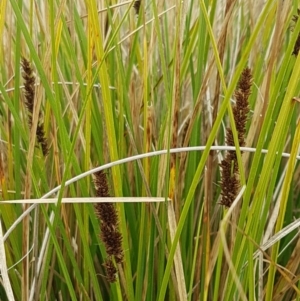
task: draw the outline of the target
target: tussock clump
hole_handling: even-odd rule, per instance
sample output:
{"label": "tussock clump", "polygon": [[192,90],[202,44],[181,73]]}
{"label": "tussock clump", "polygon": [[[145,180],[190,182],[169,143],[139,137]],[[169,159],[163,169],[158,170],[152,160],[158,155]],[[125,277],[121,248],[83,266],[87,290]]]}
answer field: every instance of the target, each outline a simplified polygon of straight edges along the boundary
{"label": "tussock clump", "polygon": [[[113,257],[117,263],[122,263],[124,256],[122,246],[122,234],[119,232],[118,227],[119,222],[118,219],[118,215],[114,204],[110,203],[94,203],[95,212],[100,221],[101,237],[106,249],[106,251],[109,256],[104,265],[105,265],[107,273],[108,280],[115,279],[111,275],[116,273],[113,269],[117,270],[111,258]],[[97,197],[110,197],[108,185],[106,175],[103,171],[99,171],[94,174],[94,183]]]}
{"label": "tussock clump", "polygon": [[[27,111],[29,128],[31,129],[32,125],[32,121],[35,101],[35,77],[30,63],[24,56],[21,60],[21,64],[23,69],[22,76],[24,81],[25,93],[24,92],[25,98],[25,104]],[[36,132],[37,141],[41,146],[42,151],[44,156],[48,155],[49,150],[47,140],[45,136],[42,114],[39,112],[37,129]]]}
{"label": "tussock clump", "polygon": [[[245,68],[241,75],[241,77],[236,90],[234,94],[236,101],[236,103],[233,109],[234,118],[238,135],[239,145],[244,147],[245,143],[246,123],[248,118],[249,108],[248,99],[251,93],[252,77],[250,68]],[[225,206],[229,208],[237,196],[240,185],[239,178],[239,173],[237,159],[235,151],[228,151],[225,156],[220,165],[221,169],[221,193],[222,197],[220,203],[220,204]],[[229,128],[227,128],[226,133],[226,143],[230,146],[234,146],[234,140],[232,130]]]}

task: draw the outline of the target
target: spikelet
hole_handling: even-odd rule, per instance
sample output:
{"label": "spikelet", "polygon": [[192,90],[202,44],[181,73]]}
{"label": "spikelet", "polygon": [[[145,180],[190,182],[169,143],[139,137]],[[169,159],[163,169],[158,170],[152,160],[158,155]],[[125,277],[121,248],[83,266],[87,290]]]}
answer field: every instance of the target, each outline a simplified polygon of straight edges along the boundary
{"label": "spikelet", "polygon": [[[22,76],[24,81],[25,93],[24,92],[25,98],[25,105],[27,110],[29,127],[31,130],[32,124],[33,112],[34,108],[35,96],[35,77],[30,63],[24,56],[21,60],[21,64],[23,69]],[[45,135],[42,115],[39,111],[38,123],[36,133],[37,141],[41,146],[42,152],[45,157],[48,153],[49,149],[48,148],[48,144]]]}
{"label": "spikelet", "polygon": [[222,198],[221,199],[220,204],[225,206],[229,208],[237,196],[240,185],[237,174],[238,170],[237,162],[234,160],[230,161],[226,156],[226,159],[222,160],[220,166],[222,170],[221,191]]}
{"label": "spikelet", "polygon": [[[118,215],[114,204],[110,203],[95,203],[94,206],[96,215],[100,221],[100,226],[101,232],[100,236],[105,246],[107,254],[109,256],[104,265],[105,265],[107,273],[108,280],[114,279],[111,274],[116,274],[116,268],[113,263],[112,258],[113,256],[117,263],[122,263],[124,256],[122,246],[122,234],[119,232],[118,227],[119,223],[118,219]],[[94,173],[94,183],[97,197],[110,197],[109,191],[109,187],[107,181],[106,174],[102,171]]]}
{"label": "spikelet", "polygon": [[141,0],[136,0],[133,5],[134,8],[137,15],[139,14],[141,4]]}
{"label": "spikelet", "polygon": [[24,92],[25,98],[25,105],[27,110],[28,116],[28,123],[31,129],[32,123],[32,117],[34,106],[35,86],[35,78],[33,74],[33,71],[31,67],[30,63],[27,59],[23,58],[22,57],[21,62],[23,70],[22,75],[24,81],[24,85],[25,93]]}
{"label": "spikelet", "polygon": [[116,281],[117,277],[116,278],[117,272],[117,270],[110,256],[109,258],[107,258],[103,264],[104,268],[105,266],[106,273],[106,277],[108,281],[108,282],[112,283]]}
{"label": "spikelet", "polygon": [[[248,99],[251,93],[252,77],[250,68],[245,68],[242,73],[241,77],[236,90],[234,94],[236,101],[233,111],[234,118],[238,135],[239,145],[244,147],[245,143],[246,123],[248,118],[249,108]],[[235,151],[228,151],[225,156],[220,165],[221,169],[221,199],[220,204],[225,206],[230,207],[237,195],[240,187],[238,166],[237,159]],[[226,133],[226,141],[227,145],[234,146],[234,140],[232,130],[229,128],[227,128]]]}
{"label": "spikelet", "polygon": [[[300,50],[300,33],[298,36],[295,44],[294,47],[292,54],[296,56],[297,56]],[[294,23],[297,23],[299,19],[300,13],[300,9],[297,10],[297,15],[294,15],[292,21],[293,19]]]}

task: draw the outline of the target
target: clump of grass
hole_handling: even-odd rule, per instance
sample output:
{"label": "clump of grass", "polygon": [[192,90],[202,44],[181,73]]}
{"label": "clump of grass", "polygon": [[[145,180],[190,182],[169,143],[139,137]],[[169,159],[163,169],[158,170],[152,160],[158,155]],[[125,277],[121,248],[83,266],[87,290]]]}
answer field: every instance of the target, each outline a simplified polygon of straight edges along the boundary
{"label": "clump of grass", "polygon": [[[233,113],[237,131],[238,135],[239,145],[244,147],[245,143],[246,124],[247,120],[249,111],[248,97],[249,98],[251,92],[252,78],[251,71],[249,68],[245,68],[241,75],[241,77],[234,95],[236,100],[236,103],[233,109]],[[240,187],[239,174],[236,152],[234,151],[228,151],[225,157],[222,161],[220,165],[222,170],[221,191],[222,198],[220,203],[226,207],[230,207],[237,195]],[[232,130],[229,128],[227,128],[226,133],[226,141],[227,145],[234,146],[234,140]]]}
{"label": "clump of grass", "polygon": [[[111,162],[137,154],[182,146],[206,146],[203,153],[193,151],[157,156],[113,167],[114,194],[120,197],[153,196],[172,196],[178,223],[173,225],[164,205],[158,204],[150,210],[148,204],[103,202],[92,212],[85,206],[56,206],[54,222],[50,228],[53,206],[38,206],[43,210],[26,217],[23,227],[10,228],[21,213],[20,205],[0,205],[1,221],[7,230],[5,248],[9,277],[16,300],[92,299],[103,300],[248,300],[292,300],[298,292],[297,278],[290,280],[279,273],[272,274],[276,267],[283,266],[290,275],[297,275],[298,262],[294,252],[293,237],[286,232],[278,250],[265,249],[272,259],[254,256],[261,244],[275,241],[270,235],[282,230],[281,215],[286,226],[299,217],[299,191],[293,190],[294,199],[289,197],[291,189],[280,180],[284,177],[290,180],[291,168],[284,169],[288,161],[279,162],[279,153],[290,150],[291,140],[297,142],[298,84],[300,60],[290,60],[299,53],[299,39],[286,31],[293,17],[294,33],[300,29],[296,1],[254,1],[250,7],[248,1],[183,1],[152,1],[144,12],[145,2],[135,0],[97,5],[94,1],[64,2],[63,7],[48,1],[42,6],[35,6],[33,1],[23,1],[23,6],[12,0],[3,2],[4,18],[0,23],[2,59],[0,84],[1,152],[6,177],[0,183],[4,199],[21,198],[25,190],[26,199],[39,197],[61,183],[63,188],[58,196],[78,197],[89,194],[89,182],[76,180],[79,184],[69,186],[67,180],[88,170],[91,162]],[[223,195],[213,187],[219,176],[217,171],[220,167],[210,147],[224,142],[220,126],[230,97],[237,99],[234,122],[239,129],[235,141],[242,146],[241,137],[247,136],[247,145],[257,148],[255,155],[247,157],[247,178],[238,170],[235,151],[225,153],[222,167]],[[24,164],[24,142],[29,140],[20,117],[23,112],[19,107],[20,66],[19,57],[25,48],[28,56],[23,68],[25,86],[23,107],[32,133],[36,136],[39,113],[36,109],[42,101],[41,111],[45,129],[51,128],[52,156],[43,169],[39,156],[29,156],[28,164]],[[255,88],[248,101],[254,113],[248,133],[243,130],[243,115],[238,106],[239,99],[244,100],[245,93],[237,84],[247,60],[254,76]],[[211,205],[221,199],[230,206],[240,187],[245,184],[240,212],[229,210],[224,217],[219,213],[220,207]],[[98,179],[96,189],[99,196],[109,196],[110,188]],[[233,134],[229,131],[226,143],[233,145]],[[107,248],[99,267],[98,255]],[[146,106],[151,103],[151,109],[141,110],[141,103]],[[135,22],[136,15],[141,13],[143,21]],[[224,102],[219,104],[221,89],[224,93]],[[35,233],[28,235],[29,229],[40,229]],[[96,212],[99,225],[89,222],[95,219]],[[106,277],[98,278],[100,269]],[[267,156],[260,151],[268,147]],[[226,78],[232,79],[226,88]],[[41,80],[39,88],[34,83]],[[300,173],[296,164],[296,176]],[[25,173],[27,181],[21,181]]]}
{"label": "clump of grass", "polygon": [[[25,104],[27,111],[29,128],[31,129],[32,125],[35,100],[35,78],[32,67],[30,63],[24,56],[21,60],[23,70],[22,75],[24,81],[24,85],[25,93],[24,92],[25,100]],[[36,133],[37,137],[37,141],[41,146],[42,151],[44,156],[48,155],[49,150],[47,141],[44,130],[42,114],[39,111],[38,119],[38,123]]]}
{"label": "clump of grass", "polygon": [[[106,268],[107,278],[110,283],[116,281],[116,271],[117,271],[112,259],[114,258],[117,263],[122,263],[123,261],[122,236],[118,229],[118,215],[114,204],[110,203],[96,203],[94,206],[96,215],[100,219],[101,227],[101,238],[105,246],[108,257],[103,265]],[[102,170],[94,174],[94,183],[97,197],[110,197],[109,191],[109,187],[107,181],[106,175]]]}

